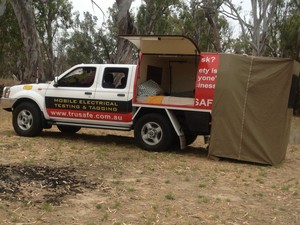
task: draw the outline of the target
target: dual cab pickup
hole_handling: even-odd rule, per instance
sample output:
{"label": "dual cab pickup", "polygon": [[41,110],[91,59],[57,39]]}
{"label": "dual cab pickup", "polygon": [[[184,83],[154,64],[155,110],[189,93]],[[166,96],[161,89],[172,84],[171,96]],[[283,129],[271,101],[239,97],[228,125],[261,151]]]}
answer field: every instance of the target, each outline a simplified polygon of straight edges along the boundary
{"label": "dual cab pickup", "polygon": [[140,51],[140,55],[137,65],[113,64],[80,64],[73,67],[56,77],[52,82],[46,83],[24,84],[4,88],[1,103],[3,108],[13,113],[13,128],[18,135],[31,137],[36,136],[44,129],[50,128],[55,124],[61,132],[75,133],[82,127],[121,130],[134,130],[134,136],[138,147],[149,150],[161,150],[166,149],[177,143],[182,148],[192,143],[198,135],[209,135],[210,131],[212,97],[216,78],[216,65],[209,65],[217,62],[217,54],[201,54],[195,44],[188,38],[181,36],[126,36],[125,38],[135,44]]}

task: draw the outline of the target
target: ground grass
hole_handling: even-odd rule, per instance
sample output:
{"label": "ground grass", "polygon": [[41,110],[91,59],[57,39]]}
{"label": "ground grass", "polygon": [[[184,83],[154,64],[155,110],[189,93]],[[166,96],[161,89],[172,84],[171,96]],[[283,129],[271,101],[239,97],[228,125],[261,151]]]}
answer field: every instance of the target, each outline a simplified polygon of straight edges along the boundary
{"label": "ground grass", "polygon": [[12,86],[20,83],[21,82],[15,81],[12,79],[4,78],[0,78],[0,97],[1,99],[3,88],[6,86]]}
{"label": "ground grass", "polygon": [[[79,192],[71,195],[65,195],[59,205],[47,202],[47,194],[53,194],[59,190],[54,188],[52,192],[44,193],[44,189],[37,186],[34,182],[27,184],[26,201],[21,199],[8,200],[0,199],[0,224],[136,224],[246,224],[259,225],[264,224],[295,225],[300,224],[299,216],[300,212],[299,179],[300,147],[297,143],[289,145],[285,162],[279,166],[273,167],[244,163],[228,160],[215,161],[209,160],[201,136],[197,139],[195,143],[184,151],[172,150],[165,152],[150,152],[141,150],[135,146],[131,132],[118,132],[103,130],[82,129],[77,135],[63,135],[55,128],[43,132],[40,137],[28,138],[16,136],[11,125],[11,115],[7,112],[0,110],[0,165],[39,166],[47,166],[51,168],[71,168],[77,171],[74,175],[90,184],[96,184],[96,189],[88,189],[78,184]],[[299,120],[293,122],[293,129],[300,129]]]}

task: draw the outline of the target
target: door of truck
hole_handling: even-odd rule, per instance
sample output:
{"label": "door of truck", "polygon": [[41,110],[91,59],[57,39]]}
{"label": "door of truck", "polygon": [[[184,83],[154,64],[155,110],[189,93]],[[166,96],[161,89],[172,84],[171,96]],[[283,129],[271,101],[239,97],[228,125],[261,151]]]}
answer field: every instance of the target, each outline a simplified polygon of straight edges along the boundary
{"label": "door of truck", "polygon": [[101,120],[110,126],[119,127],[130,127],[132,124],[132,82],[134,77],[136,65],[124,65],[108,64],[102,66],[99,72],[100,74],[95,94],[95,97],[99,102],[101,104],[94,107],[101,112]]}
{"label": "door of truck", "polygon": [[89,111],[89,103],[94,100],[95,96],[96,85],[97,85],[96,79],[96,75],[98,66],[94,65],[77,65],[64,73],[58,77],[57,84],[53,81],[49,86],[46,92],[45,97],[45,105],[49,118],[55,121],[70,122],[70,123],[74,122],[85,123],[88,119],[89,123],[95,123],[93,116]]}

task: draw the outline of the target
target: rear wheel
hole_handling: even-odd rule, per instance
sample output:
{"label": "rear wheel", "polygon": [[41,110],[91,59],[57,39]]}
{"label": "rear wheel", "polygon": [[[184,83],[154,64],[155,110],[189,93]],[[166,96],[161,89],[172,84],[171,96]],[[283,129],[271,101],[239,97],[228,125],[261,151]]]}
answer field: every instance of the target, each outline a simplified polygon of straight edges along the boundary
{"label": "rear wheel", "polygon": [[41,132],[43,128],[42,117],[41,113],[38,107],[34,104],[30,102],[23,102],[16,107],[13,112],[12,122],[15,131],[18,135],[23,136],[31,137],[36,136]]}
{"label": "rear wheel", "polygon": [[164,116],[157,114],[146,114],[137,121],[135,125],[134,131],[134,135],[137,145],[143,149],[148,150],[155,151],[164,150],[168,149],[171,145],[174,139],[174,130],[168,118]]}
{"label": "rear wheel", "polygon": [[186,142],[186,144],[187,146],[192,144],[197,138],[197,135],[196,134],[189,133],[185,134]]}
{"label": "rear wheel", "polygon": [[78,132],[81,128],[82,127],[75,126],[61,125],[57,125],[58,129],[63,133],[67,133],[70,134]]}

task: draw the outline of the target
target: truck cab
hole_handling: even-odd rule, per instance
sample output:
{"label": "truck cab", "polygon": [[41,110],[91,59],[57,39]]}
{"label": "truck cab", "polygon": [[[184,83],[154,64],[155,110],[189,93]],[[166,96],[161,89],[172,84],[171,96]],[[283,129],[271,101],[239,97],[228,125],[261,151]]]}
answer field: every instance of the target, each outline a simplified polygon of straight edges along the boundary
{"label": "truck cab", "polygon": [[89,64],[78,65],[67,71],[53,81],[46,90],[45,97],[46,118],[58,125],[67,125],[72,124],[73,127],[76,123],[79,126],[129,130],[132,125],[132,98],[133,88],[132,86],[136,65],[121,65],[109,64],[105,65]]}

